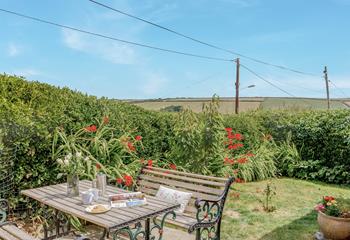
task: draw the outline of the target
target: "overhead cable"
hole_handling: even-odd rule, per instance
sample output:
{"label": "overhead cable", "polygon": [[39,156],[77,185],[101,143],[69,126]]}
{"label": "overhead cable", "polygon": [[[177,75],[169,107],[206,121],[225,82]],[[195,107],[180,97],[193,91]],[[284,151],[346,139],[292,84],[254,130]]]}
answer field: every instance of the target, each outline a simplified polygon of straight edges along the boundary
{"label": "overhead cable", "polygon": [[201,44],[227,53],[233,54],[240,57],[245,58],[258,63],[270,66],[300,74],[306,75],[317,76],[317,74],[310,73],[298,70],[288,67],[276,64],[271,63],[255,58],[227,49],[198,39],[163,26],[145,19],[115,8],[95,0],[87,0],[93,3],[108,9],[119,13],[154,26],[164,30],[185,38]]}
{"label": "overhead cable", "polygon": [[65,25],[46,20],[40,18],[34,17],[16,12],[0,8],[0,11],[14,15],[24,18],[33,20],[39,22],[67,29],[99,37],[124,43],[146,48],[152,49],[165,52],[193,57],[211,60],[220,61],[230,62],[234,60],[215,57],[200,55],[192,53],[183,52],[175,50],[162,48],[145,44],[141,43],[134,42],[117,38],[93,32],[87,30],[79,29],[78,28]]}
{"label": "overhead cable", "polygon": [[242,64],[239,65],[255,76],[260,79],[264,81],[270,85],[278,89],[288,95],[292,97],[296,97],[296,96],[281,88],[275,84],[261,76],[257,73],[246,66]]}

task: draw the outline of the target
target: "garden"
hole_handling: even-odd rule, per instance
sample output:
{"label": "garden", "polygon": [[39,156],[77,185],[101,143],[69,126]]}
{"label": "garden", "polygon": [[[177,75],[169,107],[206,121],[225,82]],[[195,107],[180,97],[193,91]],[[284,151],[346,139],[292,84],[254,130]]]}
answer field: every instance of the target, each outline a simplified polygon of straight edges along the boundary
{"label": "garden", "polygon": [[[67,177],[73,173],[81,180],[93,180],[98,173],[106,174],[108,184],[130,190],[136,185],[139,172],[143,166],[183,172],[223,178],[233,177],[235,181],[231,186],[221,222],[221,239],[314,239],[319,232],[318,215],[324,215],[336,218],[347,218],[350,211],[350,205],[347,199],[350,194],[350,190],[347,186],[350,182],[350,110],[335,110],[253,111],[236,115],[223,115],[218,112],[219,97],[214,95],[211,103],[203,107],[203,113],[197,114],[185,109],[179,113],[147,111],[139,107],[111,99],[94,97],[66,88],[59,88],[37,82],[28,81],[20,77],[0,74],[0,151],[1,157],[0,198],[9,199],[11,217],[32,234],[43,230],[38,226],[44,221],[39,205],[19,193],[23,190],[67,182]],[[74,227],[82,230],[84,224],[77,219],[71,219]]]}

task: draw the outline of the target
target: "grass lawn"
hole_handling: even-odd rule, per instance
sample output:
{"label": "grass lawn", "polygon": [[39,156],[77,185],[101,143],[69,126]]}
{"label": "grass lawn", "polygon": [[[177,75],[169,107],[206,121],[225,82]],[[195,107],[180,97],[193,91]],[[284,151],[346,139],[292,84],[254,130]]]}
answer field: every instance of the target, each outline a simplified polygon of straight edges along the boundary
{"label": "grass lawn", "polygon": [[[325,195],[331,195],[337,197],[342,196],[346,198],[350,198],[350,188],[340,187],[325,184],[285,178],[275,179],[270,181],[276,188],[276,194],[272,200],[272,204],[277,208],[274,212],[268,213],[264,212],[261,203],[257,200],[263,198],[263,191],[269,181],[254,182],[234,185],[235,190],[231,190],[229,198],[224,211],[225,216],[222,223],[222,239],[267,240],[303,239],[304,240],[313,239],[313,234],[318,230],[317,219],[317,214],[313,209],[316,203]],[[232,196],[234,192],[240,193],[239,199]]]}

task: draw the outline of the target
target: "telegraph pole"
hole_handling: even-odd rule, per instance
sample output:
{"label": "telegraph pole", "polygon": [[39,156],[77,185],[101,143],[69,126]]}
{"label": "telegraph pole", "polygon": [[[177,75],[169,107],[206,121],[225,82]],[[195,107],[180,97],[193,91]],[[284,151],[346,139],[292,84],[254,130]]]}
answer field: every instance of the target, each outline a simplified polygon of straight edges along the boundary
{"label": "telegraph pole", "polygon": [[329,82],[328,77],[327,66],[325,66],[324,71],[324,76],[326,84],[327,100],[327,106],[329,110],[330,108],[330,104],[329,89]]}
{"label": "telegraph pole", "polygon": [[238,57],[236,60],[236,77],[235,88],[236,92],[235,99],[235,113],[238,114],[239,112],[239,85],[240,71],[239,73],[240,65],[240,60]]}

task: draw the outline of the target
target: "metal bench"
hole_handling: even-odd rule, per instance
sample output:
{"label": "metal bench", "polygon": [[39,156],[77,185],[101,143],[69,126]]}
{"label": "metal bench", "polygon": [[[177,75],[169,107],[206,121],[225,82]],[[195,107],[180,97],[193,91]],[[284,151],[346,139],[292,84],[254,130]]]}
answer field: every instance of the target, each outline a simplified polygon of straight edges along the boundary
{"label": "metal bench", "polygon": [[18,228],[16,224],[11,222],[6,222],[7,213],[9,209],[9,207],[8,202],[4,199],[0,199],[0,239],[3,240],[37,240],[39,239],[35,238],[22,230]]}
{"label": "metal bench", "polygon": [[230,187],[234,180],[232,177],[228,178],[222,178],[182,172],[179,171],[147,166],[145,166],[141,171],[141,172],[137,179],[137,190],[149,195],[155,196],[160,186],[160,185],[181,191],[192,193],[192,199],[185,210],[184,214],[176,216],[176,219],[165,221],[168,223],[187,230],[189,233],[196,232],[196,240],[204,239],[213,240],[220,240],[220,230],[221,220],[226,198]]}

